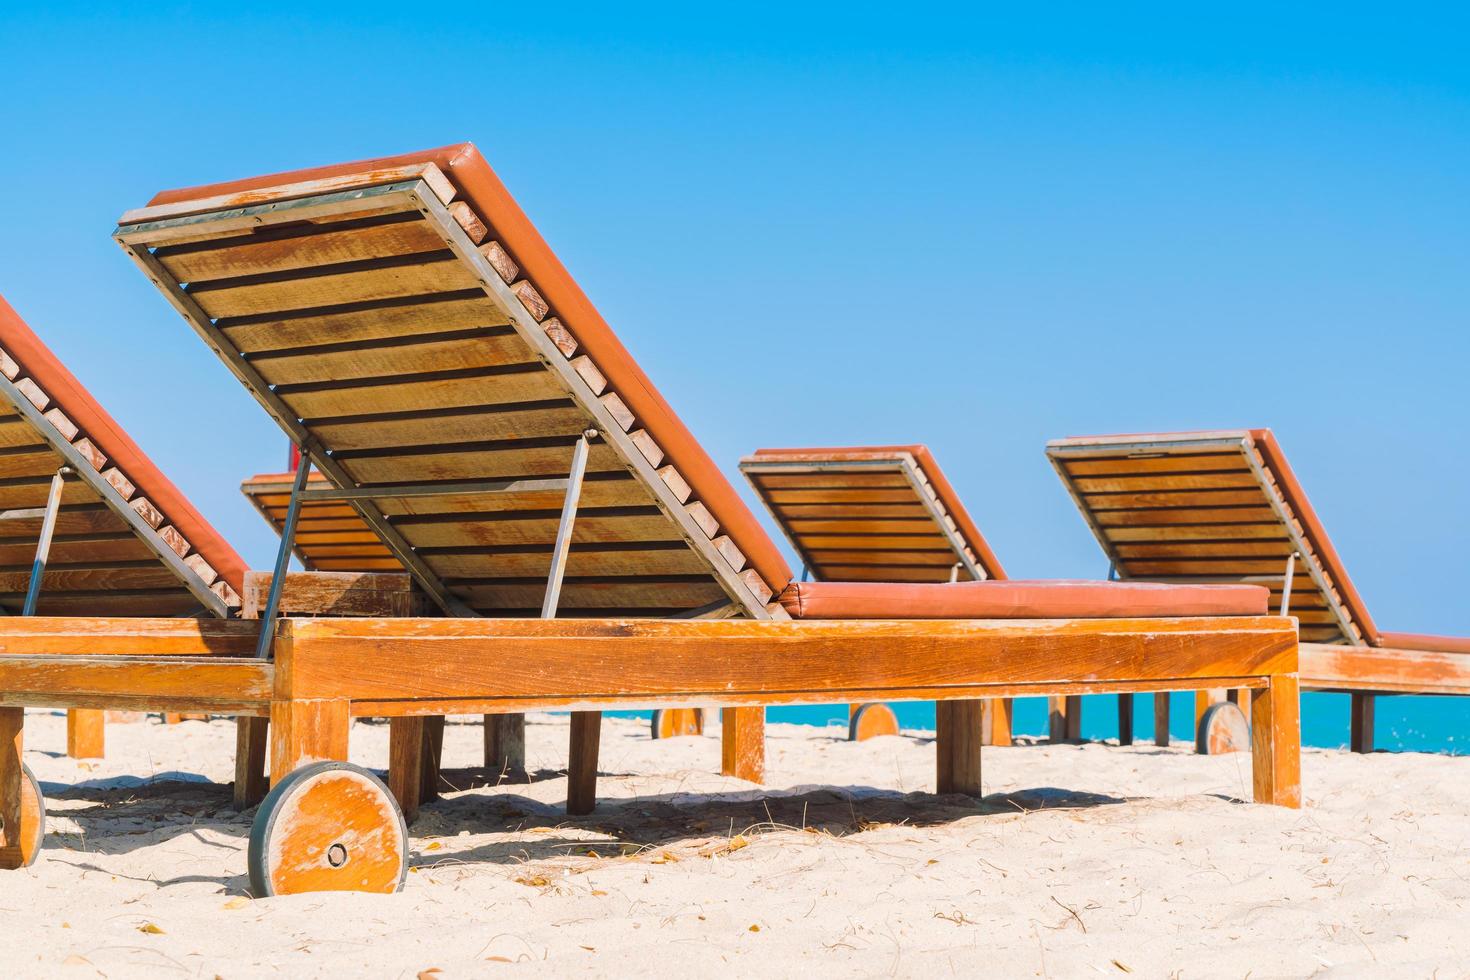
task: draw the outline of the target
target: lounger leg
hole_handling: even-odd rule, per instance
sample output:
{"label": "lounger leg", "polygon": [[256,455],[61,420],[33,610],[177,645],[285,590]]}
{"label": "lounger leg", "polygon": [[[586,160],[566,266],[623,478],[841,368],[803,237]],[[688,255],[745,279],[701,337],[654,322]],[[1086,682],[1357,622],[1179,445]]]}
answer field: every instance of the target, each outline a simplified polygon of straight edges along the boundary
{"label": "lounger leg", "polygon": [[981,783],[981,731],[983,720],[982,702],[977,700],[936,702],[936,789],[939,794],[962,794],[978,797],[983,795]]}
{"label": "lounger leg", "polygon": [[592,812],[595,807],[601,720],[601,712],[589,711],[572,712],[568,775],[567,811],[569,815],[584,815]]}
{"label": "lounger leg", "polygon": [[236,767],[233,795],[235,810],[244,810],[259,803],[264,797],[268,789],[267,767],[269,724],[269,719],[265,717],[241,716],[236,718],[237,728]]}
{"label": "lounger leg", "polygon": [[1010,746],[1012,742],[1013,720],[1013,699],[1009,698],[990,699],[987,703],[990,707],[990,721],[986,728],[989,738],[989,744],[997,746]]}
{"label": "lounger leg", "polygon": [[278,782],[298,767],[311,761],[347,761],[350,724],[349,703],[345,700],[286,700],[272,702],[270,718],[271,772],[272,782]]}
{"label": "lounger leg", "polygon": [[440,775],[446,717],[441,715],[424,717],[424,739],[422,777],[420,799],[421,803],[428,803],[439,798]]}
{"label": "lounger leg", "polygon": [[525,714],[485,714],[484,724],[485,767],[493,773],[519,773],[525,771]]}
{"label": "lounger leg", "polygon": [[103,758],[105,750],[105,714],[103,710],[85,709],[70,709],[67,714],[67,756],[80,759]]}
{"label": "lounger leg", "polygon": [[1351,750],[1356,753],[1372,753],[1374,748],[1375,695],[1368,693],[1351,693]]}
{"label": "lounger leg", "polygon": [[1134,695],[1130,693],[1118,694],[1118,719],[1119,743],[1123,746],[1129,746],[1133,744],[1134,738]]}
{"label": "lounger leg", "polygon": [[1170,724],[1170,692],[1159,692],[1154,694],[1154,741],[1157,746],[1167,747],[1170,742],[1169,728]]}
{"label": "lounger leg", "polygon": [[395,717],[390,719],[390,732],[388,788],[398,802],[406,823],[410,824],[416,819],[422,792],[425,740],[423,717]]}
{"label": "lounger leg", "polygon": [[0,843],[0,869],[8,870],[27,866],[34,855],[30,850],[33,834],[22,825],[23,811],[22,789],[23,783],[23,739],[24,709],[19,707],[0,707],[0,820],[6,828],[20,828],[17,832],[6,831],[4,838]]}
{"label": "lounger leg", "polygon": [[1050,713],[1049,718],[1049,741],[1056,743],[1064,742],[1075,743],[1081,741],[1081,695],[1049,698]]}
{"label": "lounger leg", "polygon": [[1252,691],[1252,713],[1254,721],[1251,731],[1254,800],[1296,809],[1301,806],[1299,692],[1298,676],[1291,674],[1271,676],[1268,687]]}
{"label": "lounger leg", "polygon": [[737,708],[725,708],[722,715],[722,774],[758,783],[763,781],[765,756],[764,729],[765,707],[741,707]]}

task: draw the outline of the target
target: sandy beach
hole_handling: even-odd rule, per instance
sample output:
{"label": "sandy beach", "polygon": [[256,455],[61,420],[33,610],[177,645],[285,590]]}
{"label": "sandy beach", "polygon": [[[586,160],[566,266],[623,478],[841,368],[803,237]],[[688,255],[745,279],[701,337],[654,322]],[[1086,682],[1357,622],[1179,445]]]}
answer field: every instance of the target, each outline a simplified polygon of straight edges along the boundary
{"label": "sandy beach", "polygon": [[[1303,762],[1306,807],[1298,812],[1249,804],[1248,756],[1198,757],[1185,746],[1029,745],[985,750],[985,800],[933,796],[933,736],[920,732],[849,744],[836,729],[771,725],[767,788],[717,776],[718,733],[653,743],[636,720],[604,721],[600,810],[584,820],[564,818],[566,718],[534,715],[527,729],[532,782],[492,786],[479,764],[480,727],[452,720],[446,735],[446,778],[454,784],[414,824],[413,868],[400,896],[312,895],[252,901],[246,894],[245,841],[253,811],[236,813],[229,802],[234,733],[231,721],[109,724],[109,759],[84,763],[64,757],[64,717],[32,711],[25,756],[48,794],[47,846],[37,866],[0,877],[8,976],[479,976],[524,963],[559,974],[684,976],[714,968],[738,975],[878,975],[1139,976],[1463,975],[1470,958],[1470,855],[1464,835],[1470,800],[1465,758],[1307,750]],[[355,724],[352,760],[377,767],[386,759],[387,725]]]}

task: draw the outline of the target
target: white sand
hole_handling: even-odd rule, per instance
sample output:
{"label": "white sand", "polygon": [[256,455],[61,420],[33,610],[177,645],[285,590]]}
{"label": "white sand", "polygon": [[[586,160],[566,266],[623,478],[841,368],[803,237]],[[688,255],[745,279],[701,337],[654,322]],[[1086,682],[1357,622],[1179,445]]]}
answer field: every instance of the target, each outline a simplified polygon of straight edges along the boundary
{"label": "white sand", "polygon": [[[605,721],[600,788],[606,801],[590,819],[563,818],[564,778],[447,794],[415,824],[413,871],[401,896],[313,895],[246,901],[245,842],[250,819],[229,806],[234,727],[228,722],[110,724],[108,761],[82,763],[62,757],[63,718],[32,712],[26,754],[49,796],[49,836],[37,867],[0,874],[0,972],[7,976],[350,976],[483,975],[523,961],[555,974],[806,975],[1264,976],[1326,974],[1463,975],[1470,960],[1470,758],[1309,751],[1304,758],[1306,809],[1294,811],[1237,802],[1250,794],[1248,756],[1197,757],[1184,748],[1026,745],[985,751],[986,798],[981,806],[933,795],[933,743],[922,734],[850,744],[833,732],[776,724],[769,729],[769,790],[718,777],[718,737],[652,742],[634,721]],[[528,731],[530,765],[552,771],[565,760],[566,719],[535,716]],[[446,736],[446,767],[477,765],[480,727],[451,723]],[[387,726],[358,723],[352,735],[353,760],[379,766],[386,757]]]}

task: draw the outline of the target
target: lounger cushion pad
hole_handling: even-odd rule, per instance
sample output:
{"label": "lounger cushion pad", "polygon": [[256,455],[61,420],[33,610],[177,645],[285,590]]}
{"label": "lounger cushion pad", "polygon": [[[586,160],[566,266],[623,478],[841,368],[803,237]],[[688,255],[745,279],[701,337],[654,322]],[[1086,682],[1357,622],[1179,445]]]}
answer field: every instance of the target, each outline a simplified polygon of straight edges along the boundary
{"label": "lounger cushion pad", "polygon": [[1170,585],[1124,582],[1002,580],[935,584],[809,582],[793,583],[780,594],[780,602],[794,619],[967,619],[1130,618],[1247,615],[1267,615],[1268,589],[1252,585]]}

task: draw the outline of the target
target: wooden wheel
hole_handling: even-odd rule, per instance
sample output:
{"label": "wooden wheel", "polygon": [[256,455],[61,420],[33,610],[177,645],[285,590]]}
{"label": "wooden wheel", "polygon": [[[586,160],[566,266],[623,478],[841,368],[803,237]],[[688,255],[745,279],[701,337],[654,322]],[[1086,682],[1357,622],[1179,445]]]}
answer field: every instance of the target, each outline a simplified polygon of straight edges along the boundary
{"label": "wooden wheel", "polygon": [[880,703],[869,703],[858,706],[850,715],[849,732],[849,740],[859,741],[882,735],[898,735],[900,730],[896,714],[890,706]]}
{"label": "wooden wheel", "polygon": [[1244,714],[1236,704],[1226,701],[1212,704],[1204,713],[1199,724],[1196,747],[1199,754],[1223,754],[1233,752],[1248,751],[1250,747],[1250,728]]}
{"label": "wooden wheel", "polygon": [[271,790],[256,813],[249,842],[248,861],[251,889],[257,898],[314,891],[357,891],[392,894],[402,887],[408,868],[408,834],[402,812],[384,784],[369,771],[344,762],[319,762],[297,768]]}
{"label": "wooden wheel", "polygon": [[20,845],[19,850],[20,860],[18,865],[5,865],[9,867],[25,867],[34,864],[39,857],[45,834],[45,800],[38,780],[28,766],[22,765],[20,826],[16,835],[19,840],[12,840],[9,829],[0,822],[0,848],[8,849],[16,843]]}
{"label": "wooden wheel", "polygon": [[704,713],[702,709],[694,708],[680,708],[678,709],[658,709],[653,712],[651,727],[651,737],[655,739],[702,735],[704,730]]}

